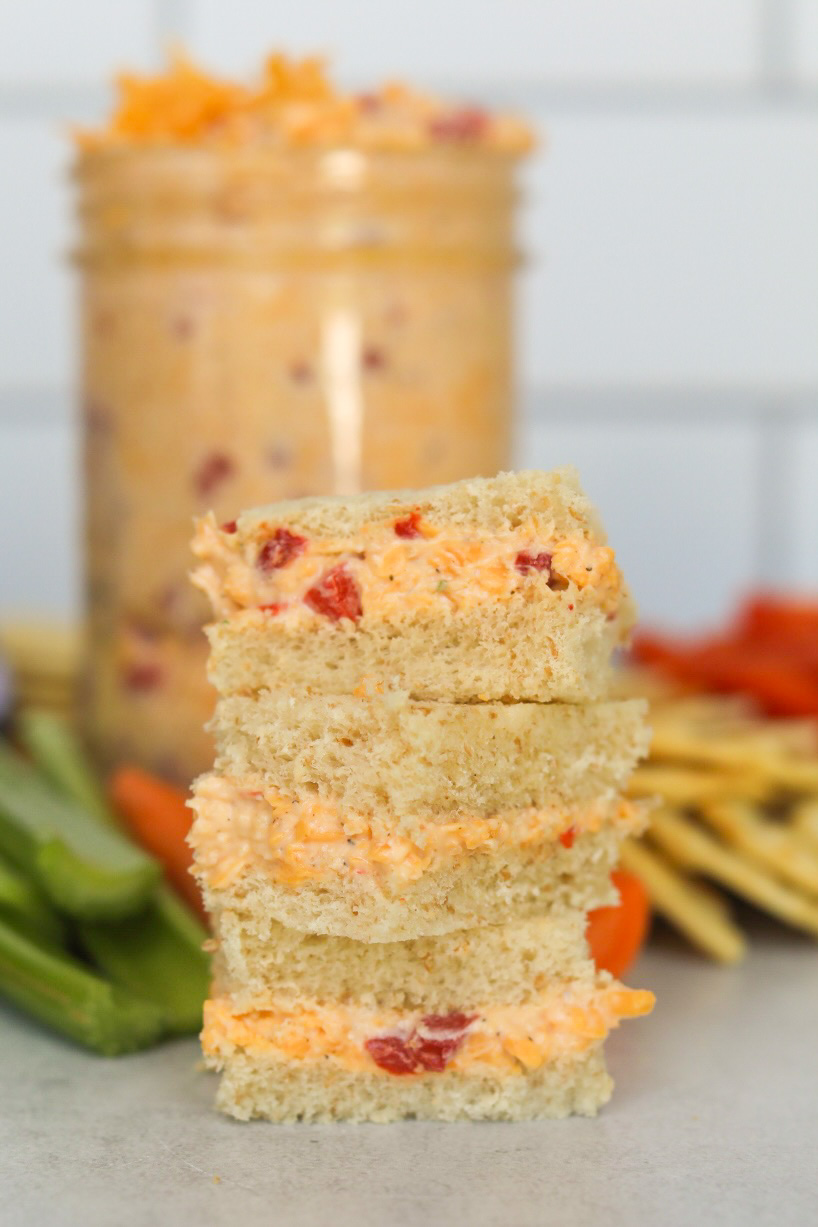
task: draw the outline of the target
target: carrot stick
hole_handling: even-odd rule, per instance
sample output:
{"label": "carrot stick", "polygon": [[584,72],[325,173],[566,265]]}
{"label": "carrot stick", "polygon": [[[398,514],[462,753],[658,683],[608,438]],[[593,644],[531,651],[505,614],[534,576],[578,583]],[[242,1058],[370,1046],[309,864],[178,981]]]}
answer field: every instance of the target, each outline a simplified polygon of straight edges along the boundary
{"label": "carrot stick", "polygon": [[618,906],[599,908],[591,911],[588,918],[587,937],[591,953],[598,968],[609,972],[618,979],[623,975],[639,953],[646,937],[650,918],[650,907],[647,892],[641,881],[629,872],[620,869],[613,872],[612,878],[621,898]]}
{"label": "carrot stick", "polygon": [[139,843],[160,861],[170,882],[203,918],[207,919],[199,888],[190,873],[192,853],[186,842],[192,819],[185,793],[139,768],[127,766],[116,769],[109,786],[111,801]]}

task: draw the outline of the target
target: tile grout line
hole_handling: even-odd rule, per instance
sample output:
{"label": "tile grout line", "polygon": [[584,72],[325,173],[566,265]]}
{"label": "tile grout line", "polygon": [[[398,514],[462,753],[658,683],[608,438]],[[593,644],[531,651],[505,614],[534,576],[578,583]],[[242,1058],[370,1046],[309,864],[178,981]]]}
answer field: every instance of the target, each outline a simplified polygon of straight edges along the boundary
{"label": "tile grout line", "polygon": [[792,575],[795,561],[792,555],[792,526],[795,513],[789,479],[795,430],[800,416],[786,403],[780,405],[768,400],[760,405],[758,411],[759,452],[756,479],[756,574],[760,581],[775,586],[787,583],[787,575]]}
{"label": "tile grout line", "polygon": [[759,70],[763,84],[776,94],[785,89],[794,76],[794,14],[791,0],[759,0]]}
{"label": "tile grout line", "polygon": [[[698,86],[690,84],[661,88],[650,85],[557,85],[533,81],[504,88],[490,81],[468,82],[454,80],[428,83],[439,92],[453,94],[479,94],[487,104],[526,110],[545,110],[552,114],[615,114],[640,117],[674,114],[730,116],[763,113],[818,114],[818,87],[781,79],[765,70],[763,80],[735,86]],[[0,85],[0,118],[59,118],[67,114],[92,115],[99,112],[109,98],[108,85],[101,82],[66,82]],[[186,7],[175,0],[156,0],[156,29],[157,60],[162,60],[169,45],[186,37]]]}

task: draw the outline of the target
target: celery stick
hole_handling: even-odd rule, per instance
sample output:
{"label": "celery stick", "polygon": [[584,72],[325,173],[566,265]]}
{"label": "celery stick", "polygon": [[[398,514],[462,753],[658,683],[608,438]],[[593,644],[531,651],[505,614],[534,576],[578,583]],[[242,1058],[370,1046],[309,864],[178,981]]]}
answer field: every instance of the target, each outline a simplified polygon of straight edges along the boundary
{"label": "celery stick", "polygon": [[156,1043],[164,1031],[165,1021],[161,1009],[118,988],[91,972],[74,959],[39,945],[0,920],[0,993],[24,1011],[76,1042],[105,1056],[114,1056],[144,1048]]}
{"label": "celery stick", "polygon": [[[195,1032],[201,1028],[203,1002],[209,986],[209,960],[201,948],[208,934],[195,916],[164,882],[144,912],[117,923],[83,923],[78,931],[86,953],[115,983],[165,1008],[172,1031],[179,1033]],[[36,763],[64,793],[80,802],[95,798],[92,813],[109,826],[117,826],[117,819],[108,806],[78,742],[67,724],[49,713],[34,712],[22,718],[19,725],[21,739]]]}
{"label": "celery stick", "polygon": [[33,877],[51,901],[61,910],[80,919],[120,918],[141,909],[153,893],[160,875],[159,865],[115,830],[106,828],[80,805],[56,792],[36,771],[7,746],[0,745],[0,853],[4,853],[19,869]]}
{"label": "celery stick", "polygon": [[[37,766],[50,777],[62,793],[80,803],[94,798],[94,805],[86,804],[86,808],[108,826],[119,828],[120,824],[116,815],[109,806],[77,739],[65,721],[50,713],[33,712],[20,718],[21,738]],[[208,934],[195,915],[172,889],[163,883],[158,889],[157,896],[161,904],[161,911],[167,922],[188,944],[198,955]]]}
{"label": "celery stick", "polygon": [[20,714],[15,723],[15,730],[20,741],[34,762],[49,779],[58,791],[72,798],[101,821],[109,825],[116,825],[116,821],[109,807],[103,790],[96,776],[85,758],[77,738],[65,720],[50,712],[38,709],[30,709]]}
{"label": "celery stick", "polygon": [[30,880],[11,867],[7,862],[0,860],[0,918],[17,929],[47,944],[60,945],[64,936],[64,927],[58,915],[54,912],[41,892]]}
{"label": "celery stick", "polygon": [[[206,935],[187,914],[169,890],[165,888],[143,913],[114,923],[82,923],[78,929],[80,940],[85,950],[102,971],[125,989],[154,1002],[164,1010],[169,1030],[177,1034],[197,1033],[201,1028],[203,1003],[209,988],[209,960],[200,947]],[[196,942],[192,945],[183,928],[191,923]]]}

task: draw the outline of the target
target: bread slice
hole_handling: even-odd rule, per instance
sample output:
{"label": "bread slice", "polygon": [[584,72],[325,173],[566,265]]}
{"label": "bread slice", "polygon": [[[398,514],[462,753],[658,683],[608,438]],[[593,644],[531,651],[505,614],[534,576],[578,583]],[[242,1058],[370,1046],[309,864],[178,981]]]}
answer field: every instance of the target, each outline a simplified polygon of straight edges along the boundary
{"label": "bread slice", "polygon": [[222,1071],[216,1098],[217,1108],[241,1122],[256,1118],[282,1123],[309,1122],[355,1122],[388,1123],[408,1118],[444,1121],[475,1120],[515,1121],[542,1118],[563,1118],[571,1115],[594,1116],[610,1098],[614,1084],[606,1069],[602,1050],[595,1048],[556,1060],[524,1074],[499,1074],[491,1069],[468,1075],[450,1072],[401,1078],[279,1060],[248,1042],[244,1046],[222,1040],[211,1048],[205,1059],[208,1068]]}
{"label": "bread slice", "polygon": [[653,1006],[653,994],[625,989],[604,972],[589,981],[556,980],[545,983],[525,1001],[479,1000],[472,996],[462,1007],[442,1013],[428,1009],[392,1009],[331,1000],[269,994],[258,1008],[240,1008],[228,993],[205,1003],[202,1043],[207,1065],[225,1071],[217,1103],[224,1110],[243,1120],[255,1115],[277,1120],[315,1119],[388,1120],[411,1115],[445,1119],[492,1117],[510,1119],[541,1115],[565,1115],[573,1111],[593,1113],[610,1091],[599,1051],[607,1033],[623,1019],[647,1014]]}
{"label": "bread slice", "polygon": [[613,799],[648,748],[647,705],[637,700],[586,705],[420,702],[396,691],[382,696],[325,696],[262,690],[256,695],[232,695],[220,700],[211,727],[218,746],[217,769],[235,779],[265,772],[283,791],[312,794],[364,813],[389,811],[411,828],[412,820],[433,812],[458,810],[481,815],[509,808],[558,806],[568,811]]}
{"label": "bread slice", "polygon": [[198,779],[191,804],[196,815],[189,837],[194,856],[193,871],[201,885],[207,909],[218,918],[226,909],[278,921],[301,932],[331,934],[374,942],[412,939],[519,916],[601,906],[611,901],[610,875],[623,839],[644,827],[644,810],[628,802],[568,815],[558,809],[502,812],[486,819],[449,813],[438,822],[428,822],[409,835],[395,831],[389,814],[370,818],[320,802],[283,796],[253,786],[261,781],[232,781],[216,775]]}
{"label": "bread slice", "polygon": [[229,995],[235,1008],[243,1010],[264,1009],[272,995],[280,1005],[305,999],[356,1005],[364,1009],[446,1014],[454,1010],[469,1012],[486,1001],[502,1001],[509,1006],[534,1002],[548,984],[567,982],[586,991],[607,979],[596,971],[585,940],[586,916],[578,911],[520,919],[406,941],[375,943],[298,932],[240,904],[235,910],[225,908],[219,913],[214,996]]}
{"label": "bread slice", "polygon": [[217,620],[210,628],[210,678],[223,695],[265,688],[310,688],[325,694],[351,693],[362,681],[387,689],[399,687],[415,698],[455,701],[516,700],[587,702],[605,696],[611,656],[633,625],[634,609],[597,518],[570,469],[549,473],[504,474],[426,490],[286,502],[246,513],[220,529],[211,515],[199,522],[193,548],[200,562],[193,581],[209,595]]}

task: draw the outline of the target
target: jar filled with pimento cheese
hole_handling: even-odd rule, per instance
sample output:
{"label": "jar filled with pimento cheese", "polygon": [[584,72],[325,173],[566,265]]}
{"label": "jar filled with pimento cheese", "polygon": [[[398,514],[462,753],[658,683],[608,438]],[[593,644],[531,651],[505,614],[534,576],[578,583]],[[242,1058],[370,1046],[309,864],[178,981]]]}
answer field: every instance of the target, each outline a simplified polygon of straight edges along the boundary
{"label": "jar filled with pimento cheese", "polygon": [[82,322],[82,391],[85,449],[88,634],[82,719],[100,763],[134,762],[184,783],[213,760],[204,726],[213,704],[205,673],[204,601],[188,582],[192,518],[209,509],[227,523],[243,508],[302,495],[419,486],[496,472],[509,464],[512,385],[512,276],[517,259],[514,237],[515,171],[532,138],[520,121],[446,104],[395,84],[364,95],[342,96],[332,88],[319,61],[292,62],[275,55],[254,88],[214,80],[178,56],[161,78],[122,78],[119,104],[107,128],[81,134],[75,171],[79,197]]}

